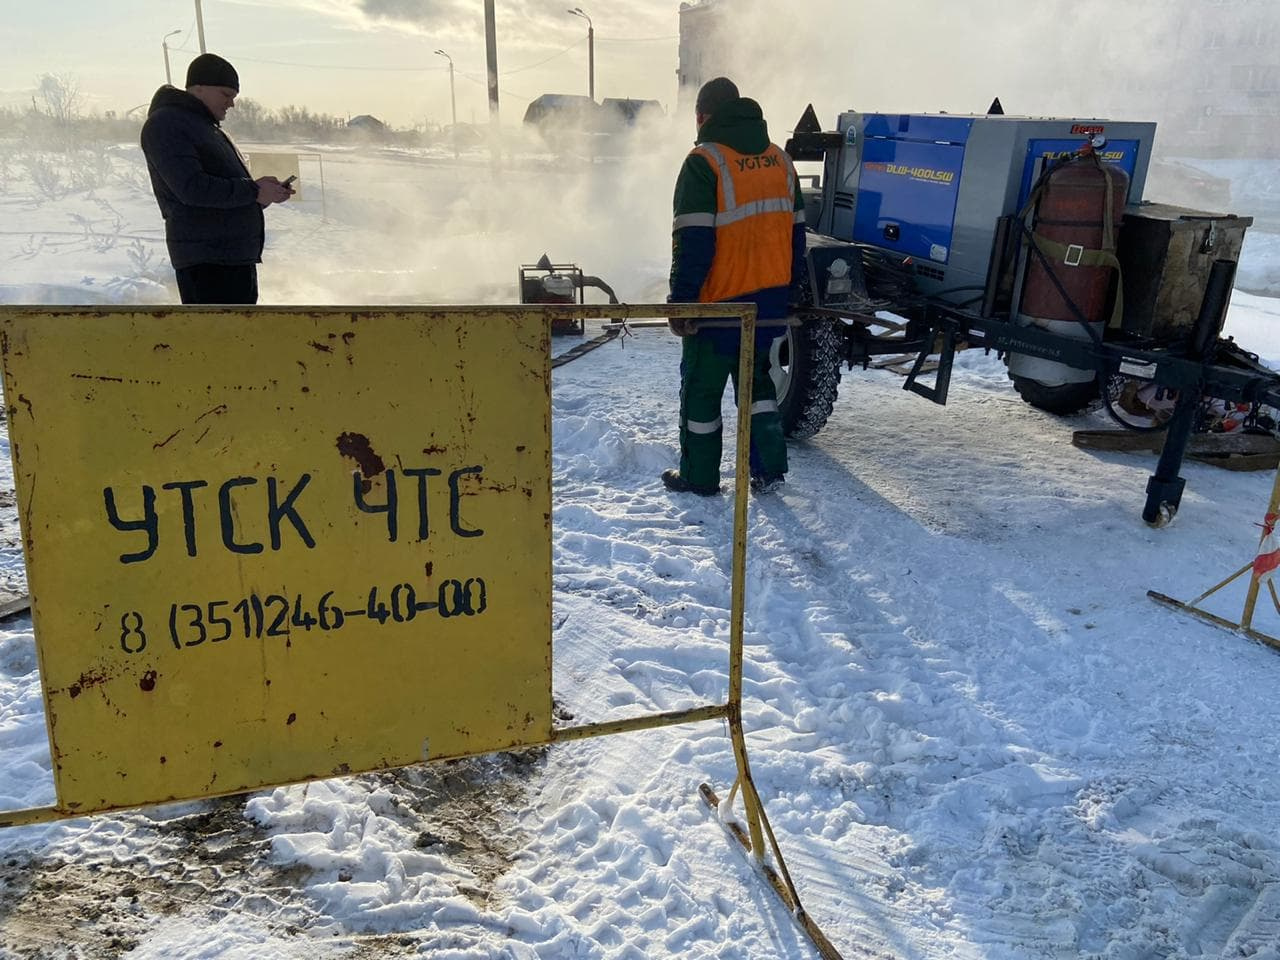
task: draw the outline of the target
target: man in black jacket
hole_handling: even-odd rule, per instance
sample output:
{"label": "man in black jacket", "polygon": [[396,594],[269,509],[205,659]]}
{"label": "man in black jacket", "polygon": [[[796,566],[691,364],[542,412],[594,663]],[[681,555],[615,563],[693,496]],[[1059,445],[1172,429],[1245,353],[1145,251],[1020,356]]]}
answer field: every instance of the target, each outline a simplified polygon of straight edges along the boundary
{"label": "man in black jacket", "polygon": [[183,303],[252,304],[258,299],[256,263],[261,262],[265,232],[263,208],[288,199],[294,191],[274,177],[252,178],[241,155],[219,125],[239,93],[239,77],[229,61],[208,52],[195,58],[188,68],[185,91],[166,84],[154,96],[140,138],[154,192],[165,223],[167,245]]}

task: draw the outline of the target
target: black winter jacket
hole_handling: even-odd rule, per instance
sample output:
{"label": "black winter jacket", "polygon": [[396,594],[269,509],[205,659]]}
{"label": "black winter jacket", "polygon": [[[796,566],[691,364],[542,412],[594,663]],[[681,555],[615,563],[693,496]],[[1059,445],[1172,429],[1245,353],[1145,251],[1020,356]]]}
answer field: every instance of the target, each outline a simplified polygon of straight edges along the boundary
{"label": "black winter jacket", "polygon": [[154,96],[140,138],[157,202],[165,221],[167,246],[175,270],[198,264],[242,265],[261,262],[265,230],[262,207],[257,203],[257,186],[240,156],[205,105],[192,94],[171,86],[162,86]]}

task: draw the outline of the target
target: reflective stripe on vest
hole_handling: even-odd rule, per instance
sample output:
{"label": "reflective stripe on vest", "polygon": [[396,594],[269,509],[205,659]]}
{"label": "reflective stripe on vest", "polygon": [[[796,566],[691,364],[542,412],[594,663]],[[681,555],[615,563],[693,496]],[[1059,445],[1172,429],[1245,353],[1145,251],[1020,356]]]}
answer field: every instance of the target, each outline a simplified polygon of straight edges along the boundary
{"label": "reflective stripe on vest", "polygon": [[717,214],[687,214],[676,218],[675,229],[685,226],[714,226],[716,230],[716,250],[712,268],[700,293],[700,302],[716,302],[770,288],[791,284],[793,226],[803,222],[803,211],[795,210],[796,174],[790,157],[773,143],[761,154],[742,154],[722,144],[703,143],[692,151],[710,162],[717,179]]}

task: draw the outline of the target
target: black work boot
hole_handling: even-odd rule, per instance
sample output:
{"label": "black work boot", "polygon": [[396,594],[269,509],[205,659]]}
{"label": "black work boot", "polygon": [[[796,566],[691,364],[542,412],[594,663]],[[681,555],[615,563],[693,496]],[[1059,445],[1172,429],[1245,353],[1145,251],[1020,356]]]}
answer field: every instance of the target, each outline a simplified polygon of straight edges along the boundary
{"label": "black work boot", "polygon": [[750,479],[750,489],[757,494],[767,494],[778,490],[785,482],[785,474],[753,474]]}
{"label": "black work boot", "polygon": [[677,469],[668,469],[662,473],[661,479],[665,487],[673,492],[692,493],[702,496],[713,496],[720,493],[720,486],[713,487],[696,485],[689,482],[682,477]]}

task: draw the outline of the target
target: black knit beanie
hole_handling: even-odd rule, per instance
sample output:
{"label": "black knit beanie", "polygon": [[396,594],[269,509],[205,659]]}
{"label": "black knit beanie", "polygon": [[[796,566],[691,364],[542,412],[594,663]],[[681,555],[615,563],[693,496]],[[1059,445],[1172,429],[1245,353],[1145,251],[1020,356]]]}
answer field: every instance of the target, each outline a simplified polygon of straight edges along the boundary
{"label": "black knit beanie", "polygon": [[212,53],[205,53],[196,57],[189,65],[186,78],[186,86],[204,85],[230,88],[239,91],[239,81],[237,72],[228,61]]}
{"label": "black knit beanie", "polygon": [[739,99],[740,94],[737,87],[731,80],[725,77],[717,77],[705,83],[700,89],[697,96],[695,107],[697,113],[706,116],[713,115],[723,104]]}

